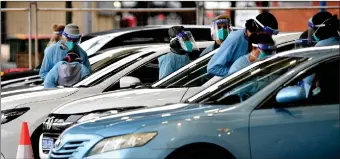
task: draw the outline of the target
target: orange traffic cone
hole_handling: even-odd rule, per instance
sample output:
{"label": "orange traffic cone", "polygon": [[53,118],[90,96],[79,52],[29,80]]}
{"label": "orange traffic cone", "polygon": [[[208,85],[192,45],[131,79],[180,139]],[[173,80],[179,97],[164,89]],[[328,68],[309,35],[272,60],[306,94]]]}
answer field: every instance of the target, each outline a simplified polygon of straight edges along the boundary
{"label": "orange traffic cone", "polygon": [[31,143],[30,138],[27,122],[23,122],[22,125],[21,131],[20,140],[17,152],[17,156],[15,157],[18,159],[34,159]]}

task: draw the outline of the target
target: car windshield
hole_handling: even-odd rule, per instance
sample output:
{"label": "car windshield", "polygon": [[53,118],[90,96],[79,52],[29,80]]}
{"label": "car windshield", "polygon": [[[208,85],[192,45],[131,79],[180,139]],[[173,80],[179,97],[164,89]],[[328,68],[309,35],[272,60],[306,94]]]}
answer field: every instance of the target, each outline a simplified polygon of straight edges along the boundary
{"label": "car windshield", "polygon": [[83,80],[77,83],[74,87],[90,87],[98,84],[117,73],[118,72],[139,61],[151,54],[155,52],[151,51],[135,51],[128,56],[120,60],[105,67],[99,71],[93,73],[89,76]]}
{"label": "car windshield", "polygon": [[132,47],[130,48],[122,48],[110,50],[89,59],[90,63],[91,63],[92,73],[94,73],[116,62],[130,55],[135,54],[141,52],[136,50],[138,50],[144,48],[142,47]]}
{"label": "car windshield", "polygon": [[297,57],[276,57],[278,58],[269,59],[263,62],[259,61],[261,63],[254,67],[255,64],[243,69],[237,73],[234,74],[221,80],[215,84],[209,87],[203,91],[195,95],[187,100],[188,103],[217,103],[223,100],[228,97],[235,96],[240,99],[240,102],[244,101],[252,96],[261,90],[279,77],[307,60],[307,58]]}
{"label": "car windshield", "polygon": [[96,55],[97,51],[101,49],[105,44],[114,38],[113,36],[100,36],[93,38],[86,41],[80,44],[80,46],[87,54],[89,58],[90,58]]}

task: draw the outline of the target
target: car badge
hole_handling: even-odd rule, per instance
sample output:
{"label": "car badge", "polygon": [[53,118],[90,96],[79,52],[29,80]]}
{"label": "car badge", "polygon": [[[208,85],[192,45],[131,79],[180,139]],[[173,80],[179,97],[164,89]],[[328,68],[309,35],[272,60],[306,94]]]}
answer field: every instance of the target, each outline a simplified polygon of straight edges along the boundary
{"label": "car badge", "polygon": [[47,118],[47,119],[45,123],[46,125],[46,129],[50,130],[52,127],[52,123],[53,125],[54,119],[56,117],[51,117]]}

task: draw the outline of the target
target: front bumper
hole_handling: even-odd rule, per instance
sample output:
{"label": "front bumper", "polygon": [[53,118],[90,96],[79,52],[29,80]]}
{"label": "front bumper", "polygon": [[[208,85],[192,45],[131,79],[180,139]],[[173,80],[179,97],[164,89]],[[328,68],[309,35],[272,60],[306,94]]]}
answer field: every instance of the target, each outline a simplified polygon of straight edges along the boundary
{"label": "front bumper", "polygon": [[114,151],[111,151],[106,153],[85,157],[87,159],[111,158],[114,159],[162,159],[166,158],[169,154],[175,150],[176,149],[150,149],[145,146],[141,147],[139,147],[123,149]]}
{"label": "front bumper", "polygon": [[[14,119],[8,123],[1,125],[1,154],[2,152],[1,158],[12,159],[12,158],[16,158],[16,150],[17,152],[20,137],[22,121],[18,119]],[[34,132],[37,127],[28,123],[28,127],[30,135]]]}

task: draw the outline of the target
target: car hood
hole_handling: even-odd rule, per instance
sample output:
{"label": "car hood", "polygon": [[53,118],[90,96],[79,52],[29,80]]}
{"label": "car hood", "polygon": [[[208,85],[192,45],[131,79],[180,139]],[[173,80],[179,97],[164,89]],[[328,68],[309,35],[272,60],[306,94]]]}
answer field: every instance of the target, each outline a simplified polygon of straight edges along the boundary
{"label": "car hood", "polygon": [[4,110],[8,109],[12,109],[24,104],[28,103],[32,103],[40,101],[44,101],[54,99],[62,98],[74,93],[78,91],[80,89],[76,88],[63,88],[61,89],[46,89],[39,91],[27,93],[23,93],[9,96],[5,97],[1,97],[1,109]]}
{"label": "car hood", "polygon": [[180,102],[183,97],[183,100],[186,96],[190,96],[197,93],[202,88],[199,87],[195,88],[190,88],[188,91],[188,88],[181,88],[159,89],[137,89],[118,91],[91,96],[75,100],[57,107],[52,113],[55,114],[73,114],[82,113],[105,109],[126,107],[143,106],[148,107]]}
{"label": "car hood", "polygon": [[148,126],[158,126],[176,121],[195,120],[208,118],[218,113],[225,113],[228,111],[233,111],[237,106],[206,105],[178,103],[180,104],[175,104],[162,106],[145,108],[136,110],[129,111],[92,120],[87,122],[81,123],[70,128],[64,133],[69,134],[80,134],[84,132],[88,134],[93,134],[102,136],[107,137],[125,134],[132,133],[143,127]]}
{"label": "car hood", "polygon": [[47,90],[43,88],[45,87],[43,86],[17,86],[19,87],[14,87],[6,88],[1,90],[1,96],[2,98],[5,97],[9,96],[14,95],[25,93],[29,93],[33,92]]}

